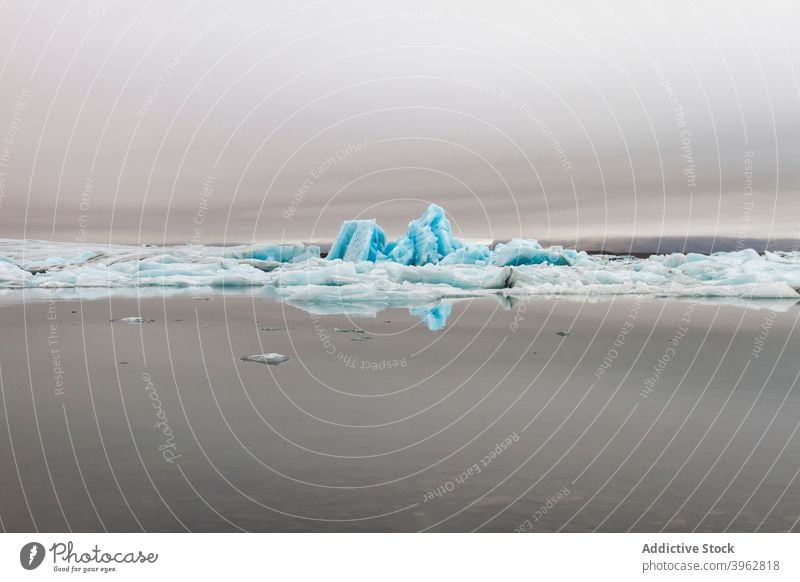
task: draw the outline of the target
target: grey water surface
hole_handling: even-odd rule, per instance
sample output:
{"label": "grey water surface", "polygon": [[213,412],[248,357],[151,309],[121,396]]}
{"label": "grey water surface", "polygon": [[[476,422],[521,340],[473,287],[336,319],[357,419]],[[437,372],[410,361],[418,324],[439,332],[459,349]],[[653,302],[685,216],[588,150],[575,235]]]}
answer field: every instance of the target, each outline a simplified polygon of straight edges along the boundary
{"label": "grey water surface", "polygon": [[[45,297],[0,303],[0,520],[7,531],[473,531],[784,531],[796,528],[800,510],[798,427],[800,423],[798,307],[793,301],[737,304],[631,297],[597,299],[465,300],[424,310],[391,308],[369,317],[317,315],[271,300],[257,290],[245,293],[168,296]],[[266,352],[290,357],[277,367],[242,361],[240,357]],[[142,317],[142,323],[112,323],[125,317]]]}

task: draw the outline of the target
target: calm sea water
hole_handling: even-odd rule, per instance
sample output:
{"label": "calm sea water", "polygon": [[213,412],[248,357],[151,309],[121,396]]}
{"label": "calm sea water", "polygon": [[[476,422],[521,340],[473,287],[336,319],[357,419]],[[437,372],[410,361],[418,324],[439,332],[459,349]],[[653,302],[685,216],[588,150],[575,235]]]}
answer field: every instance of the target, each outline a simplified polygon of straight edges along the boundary
{"label": "calm sea water", "polygon": [[[793,303],[754,303],[749,306],[626,297],[597,301],[541,299],[512,304],[491,300],[468,300],[430,310],[387,309],[371,317],[313,315],[256,294],[171,298],[9,301],[0,306],[0,387],[0,518],[5,531],[236,531],[519,531],[739,531],[796,529],[800,510],[800,423],[798,306]],[[277,367],[242,361],[242,356],[273,351],[291,358]],[[146,323],[111,322],[139,315]]]}

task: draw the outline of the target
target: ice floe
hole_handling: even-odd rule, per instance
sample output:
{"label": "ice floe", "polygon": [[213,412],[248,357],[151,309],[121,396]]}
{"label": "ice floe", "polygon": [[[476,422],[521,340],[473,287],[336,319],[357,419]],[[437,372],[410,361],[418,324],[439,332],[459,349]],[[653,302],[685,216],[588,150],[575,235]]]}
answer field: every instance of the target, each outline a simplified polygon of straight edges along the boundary
{"label": "ice floe", "polygon": [[[538,241],[519,238],[493,246],[468,243],[455,236],[443,208],[431,204],[421,217],[410,222],[403,236],[391,242],[374,219],[344,221],[327,257],[322,258],[319,246],[299,244],[262,244],[227,246],[186,245],[148,246],[83,244],[36,241],[0,240],[0,291],[90,289],[131,290],[162,289],[253,290],[319,314],[339,313],[373,315],[385,307],[400,306],[422,313],[452,299],[489,295],[520,298],[545,295],[570,296],[648,295],[662,297],[705,297],[751,299],[799,299],[800,252],[767,252],[762,255],[752,250],[710,254],[680,253],[639,258],[623,256],[596,255],[557,246],[544,248]],[[443,308],[420,317],[433,329],[447,316]]]}
{"label": "ice floe", "polygon": [[266,353],[254,355],[244,356],[240,358],[242,361],[249,362],[272,365],[278,365],[289,360],[289,357],[278,353]]}

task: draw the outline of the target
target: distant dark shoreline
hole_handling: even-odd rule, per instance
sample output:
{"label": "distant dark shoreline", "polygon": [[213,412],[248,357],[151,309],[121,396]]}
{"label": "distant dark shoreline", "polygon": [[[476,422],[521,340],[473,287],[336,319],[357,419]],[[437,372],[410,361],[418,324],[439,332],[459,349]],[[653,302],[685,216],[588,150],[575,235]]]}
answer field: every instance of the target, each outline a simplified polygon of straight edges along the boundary
{"label": "distant dark shoreline", "polygon": [[543,246],[557,244],[594,254],[622,254],[647,257],[653,254],[690,253],[710,254],[714,252],[729,252],[752,249],[760,253],[767,251],[800,251],[800,241],[796,239],[784,238],[770,239],[757,238],[707,237],[638,237],[634,239],[612,238],[604,240],[597,238],[587,238],[576,241],[556,240],[539,240]]}
{"label": "distant dark shoreline", "polygon": [[[537,240],[544,247],[557,245],[586,252],[593,255],[604,254],[630,256],[645,258],[655,254],[689,253],[710,254],[716,252],[729,252],[752,249],[761,254],[767,251],[800,251],[800,239],[782,238],[773,239],[700,236],[681,237],[677,236],[667,237],[609,237],[605,239],[598,237],[588,237],[577,239],[552,239],[528,237]],[[219,242],[209,241],[201,244],[207,246],[231,247],[240,245],[283,244],[279,241],[265,239],[250,241],[231,241]],[[148,242],[132,243],[116,242],[111,244],[167,247],[180,246],[191,243],[187,242]],[[285,244],[299,244],[319,246],[323,259],[327,254],[333,242],[305,241],[301,242],[286,242]],[[487,245],[493,249],[497,244],[506,243],[511,239],[496,239]],[[89,245],[108,244],[106,240],[85,243]],[[67,241],[71,244],[80,244],[73,241]],[[62,241],[46,241],[58,243]]]}

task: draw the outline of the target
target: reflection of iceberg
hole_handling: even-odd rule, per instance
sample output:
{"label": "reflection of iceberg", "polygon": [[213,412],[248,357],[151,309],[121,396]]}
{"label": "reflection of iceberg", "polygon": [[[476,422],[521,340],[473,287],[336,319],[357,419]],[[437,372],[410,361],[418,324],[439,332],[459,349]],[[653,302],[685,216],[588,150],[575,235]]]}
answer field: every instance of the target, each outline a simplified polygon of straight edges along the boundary
{"label": "reflection of iceberg", "polygon": [[429,330],[434,331],[443,329],[452,310],[452,302],[439,304],[430,308],[409,308],[409,313],[414,316],[420,318],[427,326]]}
{"label": "reflection of iceberg", "polygon": [[289,304],[314,314],[321,315],[344,314],[352,316],[375,317],[377,313],[390,307],[424,306],[433,304],[440,300],[441,292],[431,289],[405,287],[407,288],[381,289],[369,284],[357,284],[340,287],[335,287],[320,285],[311,285],[299,287],[274,289],[272,293]]}
{"label": "reflection of iceberg", "polygon": [[[388,294],[376,295],[360,288],[354,294],[340,295],[336,293],[337,289],[331,289],[324,293],[318,289],[308,290],[299,296],[291,296],[285,303],[314,315],[344,315],[351,317],[375,318],[381,311],[394,308],[407,308],[410,314],[420,319],[432,331],[443,329],[452,310],[452,299],[442,302],[437,294],[392,295]],[[335,331],[353,331],[347,330],[335,329]]]}
{"label": "reflection of iceberg", "polygon": [[[23,292],[19,290],[0,289],[0,305],[16,304],[23,298],[27,302],[48,302],[54,300],[87,301],[125,297],[140,300],[151,298],[164,299],[168,298],[207,299],[218,297],[244,298],[251,301],[257,298],[267,298],[284,302],[289,306],[314,315],[344,315],[350,317],[375,318],[381,312],[388,309],[408,309],[410,314],[420,318],[428,328],[435,331],[445,327],[451,311],[453,302],[459,299],[473,299],[480,295],[497,300],[504,310],[520,309],[523,304],[534,301],[548,301],[552,300],[599,303],[616,300],[614,294],[561,294],[557,296],[487,292],[483,293],[447,294],[445,300],[441,291],[433,291],[421,285],[418,292],[408,292],[380,298],[368,295],[363,288],[361,297],[350,296],[347,300],[343,297],[323,296],[330,301],[321,301],[315,295],[316,289],[307,293],[303,299],[292,300],[281,297],[278,288],[268,286],[257,291],[240,288],[222,289],[207,287],[180,288],[172,287],[122,288],[117,289],[95,288],[29,289]],[[754,300],[732,295],[728,296],[695,297],[695,303],[770,311],[782,313],[798,307],[798,299],[764,299]],[[262,331],[274,331],[274,328],[262,328]]]}

